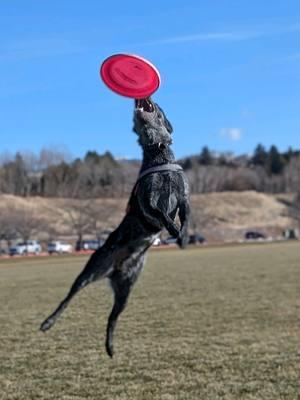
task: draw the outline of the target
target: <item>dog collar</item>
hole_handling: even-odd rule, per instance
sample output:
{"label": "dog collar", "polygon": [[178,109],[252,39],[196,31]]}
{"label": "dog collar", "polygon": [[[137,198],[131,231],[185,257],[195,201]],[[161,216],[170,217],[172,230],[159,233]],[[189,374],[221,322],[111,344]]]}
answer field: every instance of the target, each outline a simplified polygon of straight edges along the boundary
{"label": "dog collar", "polygon": [[152,149],[150,148],[162,150],[167,148],[168,146],[172,145],[172,139],[169,143],[159,142],[152,144],[145,145],[144,147],[148,149]]}
{"label": "dog collar", "polygon": [[182,171],[183,169],[179,164],[175,164],[167,163],[169,164],[164,164],[152,167],[149,168],[140,173],[138,177],[138,181],[142,178],[147,175],[155,172],[172,171],[176,172],[177,171]]}

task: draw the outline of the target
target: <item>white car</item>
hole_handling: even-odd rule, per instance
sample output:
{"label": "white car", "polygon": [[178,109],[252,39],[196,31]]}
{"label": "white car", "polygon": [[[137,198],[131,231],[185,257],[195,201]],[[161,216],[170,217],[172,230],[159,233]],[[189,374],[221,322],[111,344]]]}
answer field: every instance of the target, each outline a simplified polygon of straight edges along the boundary
{"label": "white car", "polygon": [[157,237],[152,244],[154,246],[160,246],[161,244],[161,239],[158,237]]}
{"label": "white car", "polygon": [[48,252],[49,254],[58,253],[60,254],[65,253],[72,253],[73,249],[73,248],[71,244],[59,241],[53,241],[48,244]]}
{"label": "white car", "polygon": [[16,255],[35,254],[39,254],[41,251],[41,246],[39,242],[35,240],[28,240],[28,241],[16,244],[15,246],[10,247],[9,252],[10,255]]}

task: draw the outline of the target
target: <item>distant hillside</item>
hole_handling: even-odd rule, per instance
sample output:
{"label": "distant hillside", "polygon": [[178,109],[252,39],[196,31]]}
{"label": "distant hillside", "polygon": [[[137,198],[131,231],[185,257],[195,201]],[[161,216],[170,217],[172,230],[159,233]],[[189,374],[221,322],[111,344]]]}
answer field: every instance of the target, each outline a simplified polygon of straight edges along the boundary
{"label": "distant hillside", "polygon": [[[240,240],[243,236],[245,231],[249,229],[257,229],[270,235],[279,235],[284,228],[296,226],[296,222],[289,218],[287,201],[292,199],[293,195],[271,195],[250,191],[246,192],[229,192],[194,195],[191,197],[192,209],[192,218],[191,231],[200,232],[211,241]],[[123,216],[126,208],[127,198],[104,198],[93,200],[82,200],[33,197],[24,198],[10,195],[0,195],[0,214],[4,215],[15,210],[22,210],[25,214],[38,216],[47,221],[47,225],[40,224],[40,230],[36,235],[47,241],[48,233],[60,237],[75,237],[78,224],[88,207],[92,205],[93,213],[92,218],[96,225],[83,228],[83,235],[95,236],[97,232],[116,227]],[[77,225],[71,222],[71,211],[78,220]]]}
{"label": "distant hillside", "polygon": [[192,227],[194,222],[197,228],[205,235],[215,241],[237,240],[242,239],[246,230],[258,230],[270,236],[276,236],[281,235],[283,229],[297,227],[297,222],[289,217],[290,212],[288,204],[293,200],[294,195],[290,194],[282,194],[276,195],[260,193],[252,191],[246,191],[242,192],[233,192],[211,193],[192,196],[192,208],[193,212]]}

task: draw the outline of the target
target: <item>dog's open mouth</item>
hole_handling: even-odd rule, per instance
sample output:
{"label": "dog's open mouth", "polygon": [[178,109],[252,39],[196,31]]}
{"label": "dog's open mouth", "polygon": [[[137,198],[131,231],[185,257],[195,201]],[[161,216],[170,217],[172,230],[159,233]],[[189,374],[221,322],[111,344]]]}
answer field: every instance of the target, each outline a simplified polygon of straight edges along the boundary
{"label": "dog's open mouth", "polygon": [[139,111],[151,113],[154,111],[154,105],[150,99],[148,98],[144,99],[137,99],[135,100],[135,104],[136,110],[141,110]]}

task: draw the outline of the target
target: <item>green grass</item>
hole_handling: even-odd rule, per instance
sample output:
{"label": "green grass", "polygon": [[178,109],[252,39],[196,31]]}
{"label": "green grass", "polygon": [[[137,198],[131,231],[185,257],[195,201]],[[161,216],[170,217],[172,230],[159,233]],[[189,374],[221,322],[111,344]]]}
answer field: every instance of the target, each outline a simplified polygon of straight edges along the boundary
{"label": "green grass", "polygon": [[0,400],[72,399],[143,400],[294,399],[300,399],[300,243],[282,244],[258,245],[151,252],[145,269],[131,296],[128,307],[120,317],[115,336],[115,357],[112,361],[106,355],[104,348],[105,325],[112,301],[110,290],[104,282],[91,285],[80,293],[51,330],[44,334],[37,331],[41,322],[63,297],[87,257],[63,257],[4,260],[0,261],[0,299],[1,303],[0,326]]}

